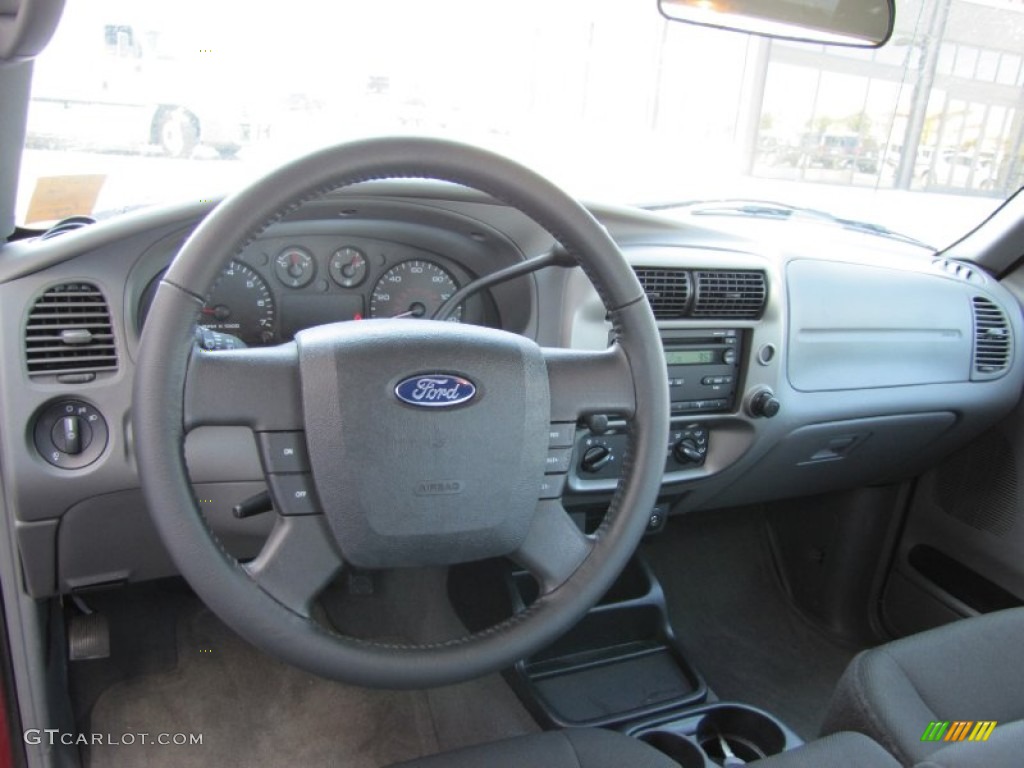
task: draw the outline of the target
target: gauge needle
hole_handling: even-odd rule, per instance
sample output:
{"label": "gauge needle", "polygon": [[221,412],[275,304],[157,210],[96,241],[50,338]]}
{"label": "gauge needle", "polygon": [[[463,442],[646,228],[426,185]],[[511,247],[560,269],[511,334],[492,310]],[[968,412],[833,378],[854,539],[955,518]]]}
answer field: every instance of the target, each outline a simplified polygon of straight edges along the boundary
{"label": "gauge needle", "polygon": [[426,313],[426,308],[421,302],[414,302],[407,311],[393,316],[393,318],[416,317],[421,317]]}

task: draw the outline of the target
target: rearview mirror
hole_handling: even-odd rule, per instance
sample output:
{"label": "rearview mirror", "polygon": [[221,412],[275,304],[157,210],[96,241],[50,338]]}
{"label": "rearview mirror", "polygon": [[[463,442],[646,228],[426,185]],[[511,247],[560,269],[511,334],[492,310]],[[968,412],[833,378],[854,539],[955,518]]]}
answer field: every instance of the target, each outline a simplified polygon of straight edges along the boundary
{"label": "rearview mirror", "polygon": [[894,0],[659,0],[659,9],[664,16],[671,20],[789,40],[869,48],[882,46],[892,34],[894,14]]}

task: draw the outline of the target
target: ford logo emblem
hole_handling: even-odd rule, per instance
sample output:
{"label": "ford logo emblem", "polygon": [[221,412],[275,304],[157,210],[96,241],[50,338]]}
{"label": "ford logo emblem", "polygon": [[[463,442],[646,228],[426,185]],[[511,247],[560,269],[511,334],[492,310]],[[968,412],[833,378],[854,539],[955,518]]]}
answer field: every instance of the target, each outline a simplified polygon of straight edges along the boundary
{"label": "ford logo emblem", "polygon": [[473,382],[465,378],[449,374],[421,374],[401,381],[395,388],[395,395],[401,401],[413,406],[438,408],[455,406],[466,402],[475,397],[477,390]]}

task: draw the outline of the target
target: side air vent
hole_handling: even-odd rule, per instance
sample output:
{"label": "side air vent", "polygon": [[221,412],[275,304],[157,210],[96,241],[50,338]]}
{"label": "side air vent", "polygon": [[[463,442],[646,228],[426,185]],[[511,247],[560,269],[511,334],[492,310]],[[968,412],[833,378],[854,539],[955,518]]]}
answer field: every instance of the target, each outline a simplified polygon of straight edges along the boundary
{"label": "side air vent", "polygon": [[683,270],[636,267],[635,271],[648,300],[656,319],[677,319],[685,316],[691,294],[691,282],[689,273]]}
{"label": "side air vent", "polygon": [[1008,368],[1011,354],[1011,337],[1007,318],[1002,309],[989,299],[977,296],[973,298],[974,322],[974,355],[972,379],[977,380],[993,379],[1004,375]]}
{"label": "side air vent", "polygon": [[756,319],[760,317],[765,305],[767,294],[766,278],[762,271],[732,271],[709,270],[694,272],[694,279],[696,286],[692,318],[705,318]]}
{"label": "side air vent", "polygon": [[87,381],[101,371],[108,371],[117,369],[117,357],[108,305],[100,291],[93,283],[75,282],[57,285],[47,290],[36,302],[29,315],[25,331],[25,346],[27,367],[30,376],[57,375],[72,381]]}
{"label": "side air vent", "polygon": [[980,272],[974,267],[968,264],[954,260],[945,258],[935,258],[932,263],[939,269],[952,277],[976,284],[984,284],[985,281]]}

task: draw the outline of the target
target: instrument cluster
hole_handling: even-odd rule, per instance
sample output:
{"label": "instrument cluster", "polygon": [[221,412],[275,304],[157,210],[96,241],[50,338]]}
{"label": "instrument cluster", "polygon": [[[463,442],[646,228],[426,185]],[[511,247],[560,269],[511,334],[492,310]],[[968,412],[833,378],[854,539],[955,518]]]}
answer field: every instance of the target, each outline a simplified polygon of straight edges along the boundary
{"label": "instrument cluster", "polygon": [[[446,256],[405,244],[367,237],[317,236],[261,239],[249,245],[238,257],[227,264],[208,294],[199,325],[206,330],[239,338],[246,346],[266,346],[291,340],[299,330],[321,324],[375,318],[430,318],[450,298],[475,277],[458,262]],[[447,321],[483,324],[486,320],[485,297],[472,296],[446,316]],[[151,280],[141,295],[138,314],[141,328],[163,272]]]}

